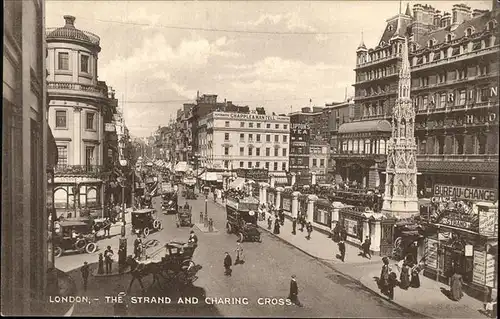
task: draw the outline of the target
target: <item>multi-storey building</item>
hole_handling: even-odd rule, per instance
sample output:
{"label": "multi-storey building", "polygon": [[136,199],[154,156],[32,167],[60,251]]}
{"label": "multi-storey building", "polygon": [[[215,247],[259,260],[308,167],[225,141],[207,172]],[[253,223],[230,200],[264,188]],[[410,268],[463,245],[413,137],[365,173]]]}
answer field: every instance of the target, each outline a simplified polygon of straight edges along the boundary
{"label": "multi-storey building", "polygon": [[2,213],[1,304],[2,314],[9,316],[26,316],[51,313],[43,307],[49,295],[57,291],[47,292],[49,266],[53,268],[53,257],[48,228],[49,221],[47,195],[47,171],[52,170],[57,161],[57,153],[47,120],[46,83],[44,18],[45,4],[43,0],[33,1],[4,1],[3,67],[2,140],[2,194],[1,209]]}
{"label": "multi-storey building", "polygon": [[354,104],[353,98],[346,98],[346,101],[338,103],[325,104],[324,113],[329,113],[328,120],[327,131],[326,135],[326,139],[329,143],[329,155],[327,173],[327,182],[333,181],[340,182],[341,178],[334,173],[336,172],[335,165],[335,161],[332,157],[332,154],[338,154],[338,142],[337,137],[339,126],[349,121],[349,107]]}
{"label": "multi-storey building", "polygon": [[184,104],[182,109],[177,110],[176,121],[175,134],[176,146],[175,150],[176,158],[176,162],[187,162],[192,155],[192,135],[191,124],[189,120],[192,116],[192,111],[194,104]]}
{"label": "multi-storey building", "polygon": [[98,54],[101,50],[99,37],[91,33],[76,29],[74,25],[75,17],[71,16],[64,16],[66,23],[63,27],[46,30],[46,37],[48,49],[47,65],[48,73],[48,97],[50,101],[48,119],[56,140],[59,159],[54,181],[54,193],[55,207],[59,215],[78,217],[93,211],[98,214],[102,211],[104,203],[103,170],[104,159],[106,155],[105,124],[105,114],[114,113],[112,109],[116,104],[112,94],[108,95],[108,88],[104,82],[98,80]]}
{"label": "multi-storey building", "polygon": [[463,5],[454,5],[452,14],[442,14],[433,7],[416,4],[412,14],[408,7],[405,14],[399,14],[387,20],[387,26],[378,45],[370,50],[362,43],[357,50],[356,75],[354,105],[351,109],[352,122],[342,125],[338,131],[338,154],[332,154],[337,163],[337,174],[344,180],[354,180],[370,188],[385,184],[386,143],[390,135],[392,111],[397,93],[397,76],[401,62],[401,48],[403,36],[410,32],[410,57],[412,76],[412,94],[417,114],[415,126],[418,150],[417,161],[419,173],[418,186],[421,191],[431,191],[436,184],[471,186],[496,187],[498,155],[497,113],[498,101],[498,41],[497,32],[498,10],[490,11],[473,10]]}
{"label": "multi-storey building", "polygon": [[310,139],[321,139],[323,130],[328,126],[327,122],[324,124],[323,107],[304,107],[298,112],[289,113],[290,121],[290,155],[290,173],[295,175],[295,181],[297,185],[310,185],[312,176],[310,170]]}
{"label": "multi-storey building", "polygon": [[288,116],[259,114],[255,111],[246,113],[240,112],[212,112],[200,121],[200,127],[206,126],[198,135],[203,156],[207,159],[206,166],[209,170],[227,170],[239,168],[265,168],[273,175],[283,177],[288,168],[290,121]]}
{"label": "multi-storey building", "polygon": [[315,177],[310,179],[312,184],[323,184],[327,182],[327,166],[329,157],[330,149],[329,143],[321,139],[310,140],[309,147],[309,172],[315,175]]}

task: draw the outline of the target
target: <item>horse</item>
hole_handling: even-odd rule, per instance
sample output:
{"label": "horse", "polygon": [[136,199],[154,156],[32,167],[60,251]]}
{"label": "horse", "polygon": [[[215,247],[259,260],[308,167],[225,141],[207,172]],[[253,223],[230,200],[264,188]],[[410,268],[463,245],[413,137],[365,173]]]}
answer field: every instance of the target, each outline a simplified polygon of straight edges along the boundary
{"label": "horse", "polygon": [[126,263],[129,267],[130,265],[132,278],[128,288],[127,293],[129,293],[134,282],[137,280],[142,288],[143,294],[145,290],[143,283],[141,279],[151,274],[153,275],[153,282],[149,288],[151,288],[156,282],[162,290],[163,288],[158,276],[160,276],[164,279],[166,279],[164,275],[162,274],[163,270],[162,263],[155,262],[147,263],[140,263],[130,255],[126,258]]}

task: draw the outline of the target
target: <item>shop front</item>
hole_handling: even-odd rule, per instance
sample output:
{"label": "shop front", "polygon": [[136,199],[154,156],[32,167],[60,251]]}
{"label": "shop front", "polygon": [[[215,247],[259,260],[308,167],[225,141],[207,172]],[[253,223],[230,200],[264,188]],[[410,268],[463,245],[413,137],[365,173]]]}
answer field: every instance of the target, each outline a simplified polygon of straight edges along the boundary
{"label": "shop front", "polygon": [[490,288],[497,288],[497,262],[498,254],[497,250],[498,230],[498,209],[489,205],[482,205],[478,203],[455,201],[449,199],[445,202],[435,202],[438,207],[432,212],[429,227],[432,231],[425,240],[425,264],[424,275],[447,284],[450,277],[455,272],[462,274],[464,281],[464,289],[466,293],[480,300],[484,300],[488,294]]}

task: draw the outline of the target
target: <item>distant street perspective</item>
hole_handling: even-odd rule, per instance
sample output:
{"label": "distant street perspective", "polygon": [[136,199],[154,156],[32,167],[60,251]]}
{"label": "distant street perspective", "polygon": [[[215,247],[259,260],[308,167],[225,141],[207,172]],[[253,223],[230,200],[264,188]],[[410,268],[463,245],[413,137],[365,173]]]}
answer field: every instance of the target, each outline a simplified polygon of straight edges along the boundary
{"label": "distant street perspective", "polygon": [[498,0],[465,2],[341,1],[248,1],[32,1],[8,0],[4,2],[4,82],[3,86],[1,314],[8,316],[148,317],[497,318],[498,256],[498,100],[500,4]]}

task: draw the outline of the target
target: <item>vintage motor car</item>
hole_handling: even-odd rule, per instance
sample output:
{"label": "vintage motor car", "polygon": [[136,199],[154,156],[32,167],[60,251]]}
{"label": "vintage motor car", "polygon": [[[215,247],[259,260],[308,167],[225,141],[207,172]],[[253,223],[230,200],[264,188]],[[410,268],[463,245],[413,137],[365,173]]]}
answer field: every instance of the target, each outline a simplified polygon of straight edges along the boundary
{"label": "vintage motor car", "polygon": [[70,251],[81,253],[85,252],[90,254],[95,252],[98,248],[95,242],[95,235],[92,231],[91,224],[81,221],[61,221],[55,223],[55,236],[53,241],[55,257],[59,257],[64,253]]}
{"label": "vintage motor car", "polygon": [[177,192],[171,191],[165,193],[161,195],[162,201],[162,210],[167,214],[173,214],[177,213],[178,201],[178,199]]}
{"label": "vintage motor car", "polygon": [[156,216],[156,210],[148,208],[144,209],[136,210],[131,213],[132,217],[132,234],[142,234],[145,238],[149,235],[151,231],[158,231],[162,229],[162,225],[160,220]]}
{"label": "vintage motor car", "polygon": [[257,214],[259,203],[257,199],[251,196],[241,198],[235,197],[228,197],[226,201],[226,229],[227,233],[234,233],[238,235],[238,242],[249,241],[261,242],[261,235],[257,225]]}
{"label": "vintage motor car", "polygon": [[192,219],[192,213],[191,211],[192,207],[187,208],[181,207],[179,207],[176,219],[176,223],[177,227],[191,227],[193,226]]}

